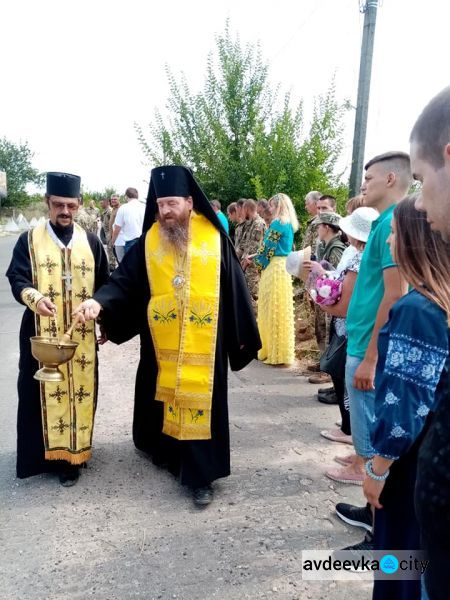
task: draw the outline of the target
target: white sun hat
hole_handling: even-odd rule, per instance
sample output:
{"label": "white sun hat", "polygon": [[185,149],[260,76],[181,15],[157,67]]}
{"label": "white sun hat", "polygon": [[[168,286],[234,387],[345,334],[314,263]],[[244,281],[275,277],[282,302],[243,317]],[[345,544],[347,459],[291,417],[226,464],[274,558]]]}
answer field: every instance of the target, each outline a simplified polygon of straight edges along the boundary
{"label": "white sun hat", "polygon": [[295,277],[300,278],[305,282],[310,272],[302,267],[304,261],[309,261],[311,258],[311,247],[309,246],[304,249],[297,251],[292,252],[287,256],[286,263],[286,269],[288,273]]}
{"label": "white sun hat", "polygon": [[343,232],[361,242],[367,242],[371,229],[372,224],[379,216],[379,212],[373,208],[364,206],[356,209],[350,215],[343,217],[339,220],[339,227]]}

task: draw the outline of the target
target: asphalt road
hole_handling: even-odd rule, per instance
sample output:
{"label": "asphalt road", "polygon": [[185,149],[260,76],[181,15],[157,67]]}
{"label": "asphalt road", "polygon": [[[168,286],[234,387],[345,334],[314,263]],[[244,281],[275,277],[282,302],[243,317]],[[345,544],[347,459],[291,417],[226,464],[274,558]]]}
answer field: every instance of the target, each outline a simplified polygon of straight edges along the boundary
{"label": "asphalt road", "polygon": [[344,600],[358,595],[358,600],[370,599],[370,584],[358,582],[306,582],[301,579],[301,549],[337,548],[362,539],[364,532],[344,525],[332,513],[337,501],[363,502],[361,488],[334,484],[321,474],[336,454],[346,454],[350,447],[328,442],[319,435],[321,429],[332,426],[338,415],[337,407],[323,406],[312,398],[316,388],[293,370],[274,369],[256,362],[240,373],[230,375],[230,408],[232,451],[232,476],[216,484],[216,501],[206,509],[198,510],[172,477],[152,465],[132,447],[131,432],[134,378],[138,357],[137,339],[119,347],[108,344],[100,349],[100,393],[94,437],[94,456],[76,486],[64,489],[50,474],[19,481],[15,477],[15,434],[18,334],[23,308],[14,302],[4,275],[16,237],[0,238],[0,410],[0,549],[0,598],[7,600],[80,600],[177,599],[190,600],[259,598]]}

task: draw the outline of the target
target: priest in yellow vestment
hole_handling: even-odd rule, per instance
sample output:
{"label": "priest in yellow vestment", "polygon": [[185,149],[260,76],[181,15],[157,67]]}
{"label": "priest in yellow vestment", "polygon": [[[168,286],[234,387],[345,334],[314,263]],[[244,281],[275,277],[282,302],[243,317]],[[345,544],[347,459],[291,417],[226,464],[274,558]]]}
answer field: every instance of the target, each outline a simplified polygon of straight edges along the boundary
{"label": "priest in yellow vestment", "polygon": [[192,490],[194,502],[202,507],[213,499],[212,481],[230,474],[230,463],[227,388],[228,361],[233,370],[242,369],[256,356],[260,341],[245,280],[230,239],[223,229],[209,202],[188,169],[179,165],[153,168],[147,202],[143,236],[129,251],[108,283],[77,309],[87,321],[99,315],[109,339],[119,344],[139,333],[141,338],[141,358],[137,373],[133,433],[135,445],[149,455],[156,464],[167,468]]}
{"label": "priest in yellow vestment", "polygon": [[14,249],[12,259],[7,273],[15,298],[27,307],[23,316],[20,338],[20,357],[18,386],[19,398],[18,416],[17,475],[21,478],[44,472],[57,472],[63,485],[70,486],[78,479],[79,467],[91,457],[92,438],[97,391],[97,363],[95,330],[94,323],[82,324],[75,328],[72,337],[78,344],[73,360],[60,367],[65,379],[60,382],[38,382],[32,377],[40,366],[31,354],[30,337],[35,335],[57,338],[71,325],[73,307],[83,300],[92,296],[97,288],[108,279],[108,263],[101,243],[96,235],[86,232],[73,221],[79,207],[80,177],[65,173],[47,173],[47,198],[50,219],[21,235]]}

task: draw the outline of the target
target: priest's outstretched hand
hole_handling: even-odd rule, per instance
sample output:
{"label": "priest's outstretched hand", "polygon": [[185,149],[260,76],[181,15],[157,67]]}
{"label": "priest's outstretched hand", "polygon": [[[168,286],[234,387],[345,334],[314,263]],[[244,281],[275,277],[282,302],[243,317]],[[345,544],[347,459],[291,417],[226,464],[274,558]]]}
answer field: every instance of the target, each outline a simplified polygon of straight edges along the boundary
{"label": "priest's outstretched hand", "polygon": [[49,298],[44,296],[37,302],[36,309],[37,313],[42,316],[48,316],[46,317],[54,316],[56,312],[56,307],[54,303]]}
{"label": "priest's outstretched hand", "polygon": [[97,318],[102,308],[98,302],[91,298],[83,302],[73,311],[72,315],[73,317],[78,316],[81,323],[91,320],[93,320]]}

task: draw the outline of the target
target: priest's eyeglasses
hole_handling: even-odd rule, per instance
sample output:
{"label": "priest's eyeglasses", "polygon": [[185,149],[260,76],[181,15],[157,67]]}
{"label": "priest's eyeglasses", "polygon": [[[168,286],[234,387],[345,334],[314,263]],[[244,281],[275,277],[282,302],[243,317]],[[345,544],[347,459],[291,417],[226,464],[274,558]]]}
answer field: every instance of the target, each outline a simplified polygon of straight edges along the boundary
{"label": "priest's eyeglasses", "polygon": [[71,202],[72,203],[65,203],[57,201],[50,200],[51,205],[57,210],[61,210],[66,209],[71,212],[75,212],[79,208],[79,204]]}

